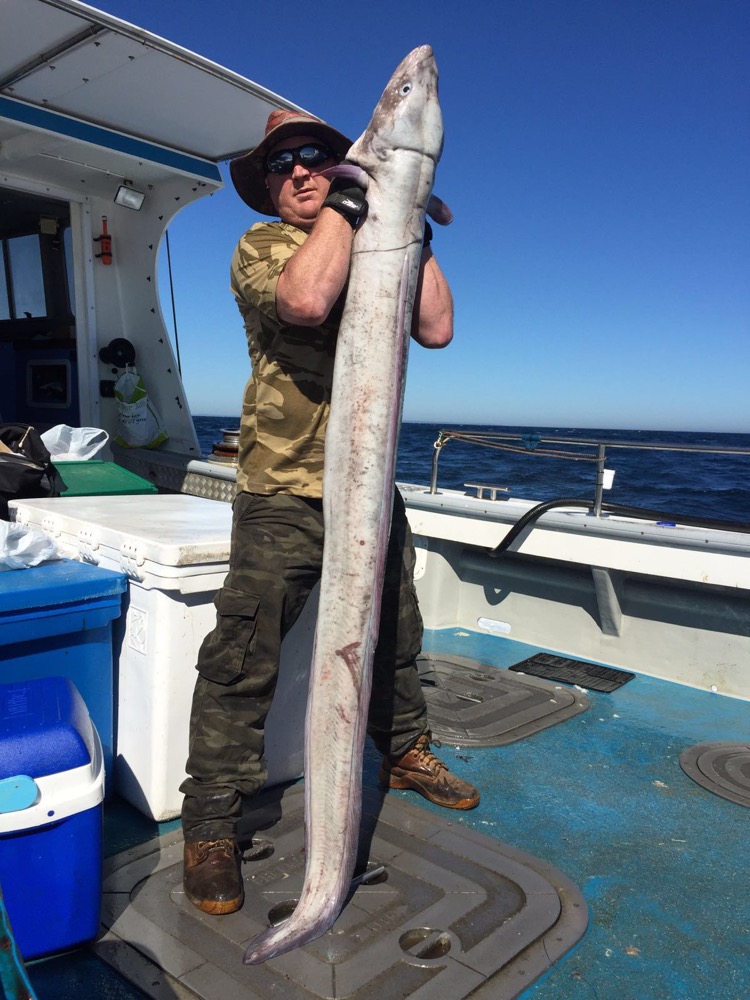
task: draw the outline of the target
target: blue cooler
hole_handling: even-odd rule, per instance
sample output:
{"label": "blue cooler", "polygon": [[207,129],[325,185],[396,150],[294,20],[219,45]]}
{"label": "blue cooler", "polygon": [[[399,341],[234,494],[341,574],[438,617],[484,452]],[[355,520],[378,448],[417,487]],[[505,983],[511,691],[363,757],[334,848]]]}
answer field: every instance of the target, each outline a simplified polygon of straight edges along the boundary
{"label": "blue cooler", "polygon": [[100,739],[77,688],[65,677],[52,677],[0,685],[0,884],[18,947],[26,961],[65,950],[92,940],[98,933],[102,890],[102,805],[104,793],[104,766]]}
{"label": "blue cooler", "polygon": [[122,614],[123,595],[127,588],[127,578],[124,573],[81,562],[64,559],[30,568],[0,572],[0,684],[54,676],[66,676],[74,683],[83,698],[102,743],[108,784],[112,776],[115,740],[113,677],[113,624]]}

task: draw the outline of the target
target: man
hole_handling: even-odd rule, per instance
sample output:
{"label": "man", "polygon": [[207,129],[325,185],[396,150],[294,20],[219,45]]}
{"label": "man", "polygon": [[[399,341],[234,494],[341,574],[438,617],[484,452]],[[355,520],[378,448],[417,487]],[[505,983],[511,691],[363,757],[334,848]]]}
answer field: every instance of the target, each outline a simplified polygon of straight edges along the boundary
{"label": "man", "polygon": [[[322,121],[301,113],[276,110],[268,119],[264,139],[256,148],[229,164],[234,185],[244,201],[260,214],[279,217],[281,221],[254,225],[241,239],[232,260],[231,286],[245,323],[252,369],[243,404],[229,572],[216,601],[217,623],[200,648],[193,704],[182,820],[185,843],[184,888],[189,899],[205,913],[232,913],[243,904],[243,886],[236,832],[243,796],[254,796],[264,785],[263,729],[277,680],[281,641],[297,619],[321,571],[323,543],[322,484],[324,438],[330,402],[337,331],[341,319],[354,233],[368,210],[363,190],[347,181],[326,179],[319,172],[343,159],[352,142]],[[479,795],[471,785],[452,774],[430,751],[426,709],[415,660],[421,648],[422,626],[413,581],[414,550],[401,496],[396,493],[385,575],[379,639],[375,655],[368,731],[384,758],[378,779],[386,786],[414,790],[446,808],[468,809],[478,805]],[[452,297],[428,244],[424,246],[411,335],[425,347],[443,348],[452,338]]]}

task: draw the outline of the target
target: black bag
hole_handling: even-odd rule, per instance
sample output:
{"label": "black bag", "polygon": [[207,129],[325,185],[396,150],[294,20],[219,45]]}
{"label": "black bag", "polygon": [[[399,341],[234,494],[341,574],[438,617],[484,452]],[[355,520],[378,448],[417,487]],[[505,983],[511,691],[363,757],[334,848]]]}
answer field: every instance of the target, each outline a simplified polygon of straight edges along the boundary
{"label": "black bag", "polygon": [[0,425],[0,441],[10,449],[10,453],[0,449],[0,518],[9,520],[8,500],[15,499],[59,496],[61,483],[58,473],[51,461],[50,455],[39,434],[34,428],[26,424],[6,423]]}

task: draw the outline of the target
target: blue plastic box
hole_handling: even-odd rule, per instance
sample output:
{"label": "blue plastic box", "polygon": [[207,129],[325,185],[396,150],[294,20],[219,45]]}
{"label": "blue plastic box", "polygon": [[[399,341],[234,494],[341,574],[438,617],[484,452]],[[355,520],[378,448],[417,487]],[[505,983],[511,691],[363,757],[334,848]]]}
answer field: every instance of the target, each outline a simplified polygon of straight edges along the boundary
{"label": "blue plastic box", "polygon": [[104,771],[100,740],[79,692],[67,678],[52,677],[0,685],[0,884],[18,948],[26,960],[57,953],[91,941],[98,933],[102,892],[102,805],[104,790]]}
{"label": "blue plastic box", "polygon": [[128,578],[122,573],[73,560],[61,560],[30,568],[0,572],[0,684],[58,675],[69,677],[78,688],[102,742],[108,785],[112,770],[115,738],[114,725],[113,662],[112,622],[120,616]]}

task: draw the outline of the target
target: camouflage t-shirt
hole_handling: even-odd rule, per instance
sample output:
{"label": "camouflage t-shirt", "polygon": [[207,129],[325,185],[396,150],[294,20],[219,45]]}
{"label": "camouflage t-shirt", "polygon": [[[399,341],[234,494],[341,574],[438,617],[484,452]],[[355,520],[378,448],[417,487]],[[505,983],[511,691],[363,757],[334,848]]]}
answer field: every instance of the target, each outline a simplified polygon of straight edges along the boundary
{"label": "camouflage t-shirt", "polygon": [[231,287],[244,321],[252,370],[245,390],[240,432],[237,489],[267,495],[282,493],[318,498],[322,496],[323,450],[330,403],[336,340],[344,299],[335,305],[325,323],[318,327],[305,327],[283,324],[276,313],[276,285],[286,263],[307,238],[307,233],[287,223],[256,223],[240,240],[231,263]]}

